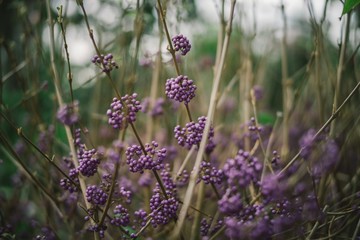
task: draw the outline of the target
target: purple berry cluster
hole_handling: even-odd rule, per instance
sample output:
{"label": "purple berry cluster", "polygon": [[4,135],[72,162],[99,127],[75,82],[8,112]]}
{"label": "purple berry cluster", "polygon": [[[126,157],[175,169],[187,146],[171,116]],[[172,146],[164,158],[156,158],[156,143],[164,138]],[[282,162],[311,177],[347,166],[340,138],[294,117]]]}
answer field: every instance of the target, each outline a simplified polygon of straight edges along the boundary
{"label": "purple berry cluster", "polygon": [[170,220],[176,218],[176,213],[179,206],[179,203],[177,199],[177,193],[176,186],[172,179],[170,172],[170,165],[166,164],[165,168],[161,171],[160,175],[163,181],[167,197],[165,197],[159,185],[157,184],[153,191],[153,194],[150,200],[150,207],[151,213],[148,215],[152,217],[151,223],[155,227],[161,225],[167,224]]}
{"label": "purple berry cluster", "polygon": [[[71,193],[76,192],[79,190],[77,186],[78,185],[79,185],[78,173],[79,173],[77,169],[75,168],[71,168],[69,172],[69,177],[72,181],[71,182],[68,178],[64,178],[60,180],[60,187],[64,189],[65,190],[69,191]],[[76,185],[73,184],[75,183]]]}
{"label": "purple berry cluster", "polygon": [[113,59],[113,55],[110,53],[106,55],[101,55],[101,57],[100,57],[97,55],[96,55],[91,58],[91,62],[95,64],[101,68],[103,72],[109,72],[116,68],[118,68],[118,66],[116,63]]}
{"label": "purple berry cluster", "polygon": [[150,215],[152,218],[151,224],[155,227],[159,225],[163,225],[167,224],[170,220],[175,218],[176,217],[176,213],[179,206],[179,202],[174,198],[176,197],[171,197],[167,199],[163,196],[160,189],[159,188],[155,188],[154,193],[151,198],[150,201],[150,208],[151,212]]}
{"label": "purple berry cluster", "polygon": [[251,117],[250,122],[248,127],[249,131],[254,132],[260,132],[262,131],[262,127],[261,126],[257,126],[256,123],[256,121],[254,117]]}
{"label": "purple berry cluster", "polygon": [[108,122],[114,129],[122,129],[127,126],[127,123],[132,123],[136,121],[136,113],[141,110],[141,108],[140,101],[136,100],[137,95],[138,94],[134,93],[131,95],[126,95],[120,98],[122,99],[120,100],[114,97],[112,102],[110,105],[110,109],[107,110]]}
{"label": "purple berry cluster", "polygon": [[105,232],[107,228],[107,226],[106,225],[102,225],[100,226],[97,224],[93,225],[91,225],[88,227],[88,231],[92,232],[96,232],[98,233],[100,238],[104,238],[105,236]]}
{"label": "purple berry cluster", "polygon": [[100,163],[100,160],[96,151],[96,149],[84,150],[86,149],[80,148],[78,152],[79,165],[78,170],[83,176],[89,177],[94,175],[97,171],[97,169]]}
{"label": "purple berry cluster", "polygon": [[78,122],[79,120],[79,109],[78,107],[79,103],[78,101],[74,101],[74,103],[67,104],[61,107],[57,112],[57,118],[62,124],[70,126]]}
{"label": "purple berry cluster", "polygon": [[137,145],[133,145],[128,147],[125,153],[126,153],[127,163],[131,172],[138,172],[143,173],[144,169],[155,170],[159,170],[163,168],[163,162],[166,156],[166,147],[158,150],[155,149],[158,148],[158,144],[156,141],[152,141],[151,145],[150,143],[145,144],[145,150],[146,154],[143,153],[141,146]]}
{"label": "purple berry cluster", "polygon": [[146,224],[147,219],[147,215],[148,215],[145,210],[141,209],[140,209],[134,212],[134,214],[135,218],[133,222],[136,224],[138,224],[142,227],[144,227]]}
{"label": "purple berry cluster", "polygon": [[100,188],[95,185],[90,185],[92,186],[88,186],[86,190],[86,198],[88,202],[93,204],[96,205],[103,205],[106,203],[108,196],[106,192],[105,192]]}
{"label": "purple berry cluster", "polygon": [[127,226],[130,222],[130,216],[127,209],[120,204],[116,206],[113,211],[114,215],[114,217],[111,221],[111,225],[112,224],[116,226]]}
{"label": "purple berry cluster", "polygon": [[[205,236],[210,236],[216,233],[223,225],[223,221],[224,220],[220,219],[215,223],[217,224],[214,224],[211,222],[215,220],[213,219],[209,219],[209,223],[206,218],[203,218],[200,223],[200,235],[204,238],[202,238],[203,240],[208,239],[210,239]],[[212,224],[213,226],[214,227],[210,228]]]}
{"label": "purple berry cluster", "polygon": [[190,50],[191,49],[191,45],[189,41],[186,37],[181,34],[178,34],[172,38],[172,42],[174,46],[174,50],[177,51],[181,51],[182,56],[183,55],[186,55]]}
{"label": "purple berry cluster", "polygon": [[177,176],[176,181],[177,188],[178,187],[182,187],[186,186],[187,182],[188,183],[190,176],[187,170],[185,169]]}
{"label": "purple berry cluster", "polygon": [[[198,122],[191,122],[187,123],[185,127],[183,129],[181,126],[177,125],[174,130],[175,136],[180,146],[185,146],[189,148],[193,145],[198,145],[201,141],[207,118],[204,116],[202,116],[198,118]],[[209,132],[207,148],[207,152],[211,152],[215,146],[213,142],[214,133],[214,129],[211,127]]]}
{"label": "purple berry cluster", "polygon": [[196,86],[193,81],[194,80],[190,80],[187,76],[180,75],[175,78],[173,78],[167,79],[165,87],[165,93],[167,96],[169,98],[179,102],[183,102],[187,105],[191,100],[191,99],[195,97],[195,91],[197,87]]}
{"label": "purple berry cluster", "polygon": [[121,196],[125,198],[125,202],[129,204],[131,203],[132,199],[132,193],[133,195],[132,191],[131,191],[127,189],[123,186],[121,186],[119,192]]}
{"label": "purple berry cluster", "polygon": [[217,169],[210,164],[209,162],[203,161],[202,161],[200,166],[200,170],[199,177],[205,184],[218,184],[222,183],[224,176],[223,172],[221,169]]}

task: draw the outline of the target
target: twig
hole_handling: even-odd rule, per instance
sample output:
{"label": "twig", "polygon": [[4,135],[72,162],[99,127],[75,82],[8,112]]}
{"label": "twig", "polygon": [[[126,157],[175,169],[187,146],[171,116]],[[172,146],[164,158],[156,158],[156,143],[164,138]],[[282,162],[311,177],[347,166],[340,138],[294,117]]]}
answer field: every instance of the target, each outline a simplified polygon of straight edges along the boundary
{"label": "twig", "polygon": [[[345,56],[350,29],[350,26],[351,12],[349,12],[346,17],[345,22],[345,32],[341,45],[339,60],[337,71],[337,75],[335,88],[335,92],[333,102],[333,112],[334,112],[338,105],[338,103],[340,99],[340,89],[341,85],[342,75],[344,68]],[[330,130],[330,136],[334,136],[335,126],[335,121],[331,123]]]}
{"label": "twig", "polygon": [[63,20],[62,13],[63,7],[61,4],[60,7],[56,8],[58,9],[58,22],[61,28],[61,30],[64,42],[64,47],[66,55],[67,60],[68,72],[67,76],[69,84],[70,90],[71,100],[73,104],[74,102],[74,100],[72,82],[73,82],[71,69],[70,60],[66,38],[65,29],[63,24]]}
{"label": "twig", "polygon": [[[53,73],[56,96],[58,103],[60,107],[63,107],[64,103],[62,97],[60,93],[60,81],[55,62],[55,49],[54,32],[53,21],[51,15],[50,4],[49,0],[46,0],[47,13],[48,17],[48,21],[50,33],[50,48],[51,68]],[[75,148],[72,137],[71,130],[68,125],[64,125],[68,142],[71,152],[73,162],[75,167],[78,167],[79,165]],[[87,208],[89,208],[92,206],[87,202],[86,197],[86,187],[84,179],[80,176],[79,177],[80,187],[82,192],[84,201]]]}

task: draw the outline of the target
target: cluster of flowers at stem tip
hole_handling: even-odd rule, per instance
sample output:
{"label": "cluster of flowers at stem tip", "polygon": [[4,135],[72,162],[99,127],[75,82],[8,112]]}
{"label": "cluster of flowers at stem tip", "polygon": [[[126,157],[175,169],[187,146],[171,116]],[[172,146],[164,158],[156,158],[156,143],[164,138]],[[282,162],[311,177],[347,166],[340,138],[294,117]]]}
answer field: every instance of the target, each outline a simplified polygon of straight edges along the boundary
{"label": "cluster of flowers at stem tip", "polygon": [[113,60],[113,55],[110,53],[109,53],[104,56],[102,53],[101,56],[95,55],[91,58],[91,62],[95,64],[102,69],[103,72],[107,72],[108,73],[114,69],[117,69],[118,67],[117,63]]}
{"label": "cluster of flowers at stem tip", "polygon": [[111,101],[110,107],[107,111],[106,114],[108,117],[108,123],[115,129],[122,129],[126,127],[128,123],[132,123],[136,121],[136,113],[141,110],[141,106],[140,101],[136,100],[138,94],[134,93],[131,95],[126,94],[126,95],[121,97],[121,99],[115,98],[113,98],[112,103]]}
{"label": "cluster of flowers at stem tip", "polygon": [[138,172],[143,173],[145,169],[152,170],[160,170],[164,168],[163,162],[166,156],[166,148],[157,149],[159,145],[155,140],[150,143],[152,144],[146,143],[143,150],[140,145],[133,145],[128,147],[125,153],[126,155],[126,163],[128,164],[130,172]]}
{"label": "cluster of flowers at stem tip", "polygon": [[[175,137],[177,140],[179,145],[182,146],[190,148],[192,145],[196,145],[200,144],[204,130],[207,119],[205,116],[200,116],[202,117],[199,117],[197,122],[193,122],[186,123],[185,127],[180,127],[182,126],[178,125],[174,128]],[[206,153],[209,153],[214,149],[215,145],[213,141],[214,134],[214,130],[211,126],[210,129],[208,137],[208,142],[206,148]]]}
{"label": "cluster of flowers at stem tip", "polygon": [[177,36],[172,37],[172,41],[174,48],[175,51],[181,51],[181,55],[185,55],[190,51],[191,47],[191,45],[189,41],[186,37],[181,34],[175,35]]}
{"label": "cluster of flowers at stem tip", "polygon": [[187,106],[191,100],[191,99],[195,97],[196,85],[195,85],[193,80],[190,79],[186,76],[180,75],[175,78],[173,78],[167,79],[165,87],[165,94],[166,94],[168,98],[172,99],[178,102],[184,102]]}

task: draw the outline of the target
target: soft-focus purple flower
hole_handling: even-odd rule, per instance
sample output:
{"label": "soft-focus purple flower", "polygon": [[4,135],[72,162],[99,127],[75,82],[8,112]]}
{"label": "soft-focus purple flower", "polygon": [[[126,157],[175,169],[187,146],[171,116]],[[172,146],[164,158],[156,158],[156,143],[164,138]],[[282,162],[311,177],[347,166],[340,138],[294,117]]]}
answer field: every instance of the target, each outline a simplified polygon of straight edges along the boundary
{"label": "soft-focus purple flower", "polygon": [[252,89],[253,95],[255,97],[256,101],[258,101],[262,99],[264,95],[264,90],[262,86],[258,85],[254,85]]}
{"label": "soft-focus purple flower", "polygon": [[283,180],[280,176],[275,173],[273,174],[269,174],[264,177],[262,182],[260,183],[262,196],[268,201],[275,201],[283,198],[286,190],[287,190],[287,186],[286,181]]}
{"label": "soft-focus purple flower", "polygon": [[153,180],[152,179],[150,173],[146,172],[143,172],[145,173],[141,175],[138,181],[138,184],[142,187],[150,187],[152,183]]}
{"label": "soft-focus purple flower", "polygon": [[303,135],[299,141],[299,144],[302,149],[301,153],[301,157],[305,158],[303,159],[307,159],[309,158],[313,148],[315,139],[314,138],[316,132],[314,129],[310,129]]}
{"label": "soft-focus purple flower", "polygon": [[228,189],[226,192],[218,202],[219,211],[229,216],[235,215],[239,213],[242,210],[243,206],[240,193],[233,193]]}
{"label": "soft-focus purple flower", "polygon": [[321,149],[322,153],[321,157],[315,160],[311,170],[314,176],[316,177],[320,177],[324,174],[328,173],[329,172],[335,167],[338,162],[340,157],[339,154],[339,148],[335,141],[331,139],[325,142]]}
{"label": "soft-focus purple flower", "polygon": [[78,122],[79,120],[79,111],[78,107],[79,103],[78,101],[74,101],[72,105],[72,103],[64,105],[57,111],[57,118],[62,124],[70,126]]}

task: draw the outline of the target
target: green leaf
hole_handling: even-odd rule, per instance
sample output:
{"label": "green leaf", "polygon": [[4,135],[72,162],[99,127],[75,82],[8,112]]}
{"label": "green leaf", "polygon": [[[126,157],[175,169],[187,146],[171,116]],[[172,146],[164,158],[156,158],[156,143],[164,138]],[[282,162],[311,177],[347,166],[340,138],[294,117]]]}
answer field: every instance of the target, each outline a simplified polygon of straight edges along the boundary
{"label": "green leaf", "polygon": [[360,0],[346,0],[344,4],[342,15],[346,14],[348,13],[360,3]]}

